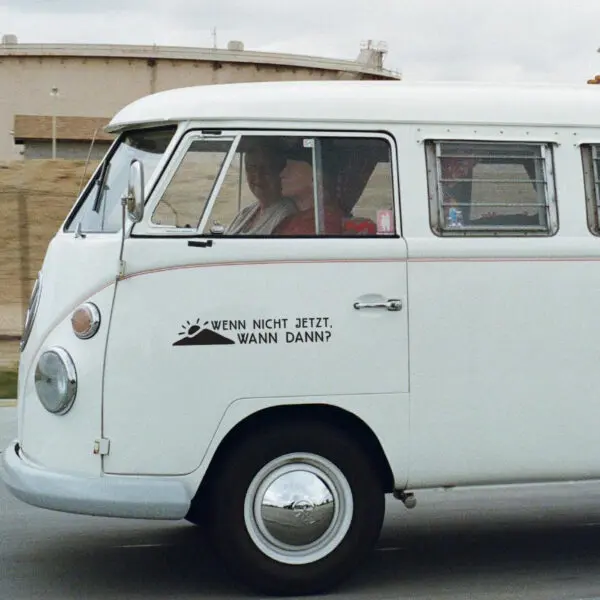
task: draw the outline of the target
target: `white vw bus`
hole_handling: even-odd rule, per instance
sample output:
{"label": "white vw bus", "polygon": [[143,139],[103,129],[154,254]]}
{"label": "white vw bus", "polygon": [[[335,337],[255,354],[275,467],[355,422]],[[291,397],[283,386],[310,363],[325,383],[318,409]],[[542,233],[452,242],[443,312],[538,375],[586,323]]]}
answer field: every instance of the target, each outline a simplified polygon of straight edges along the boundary
{"label": "white vw bus", "polygon": [[600,477],[598,365],[600,358],[600,93],[594,86],[542,87],[411,84],[400,82],[305,82],[220,85],[173,90],[140,99],[118,113],[107,128],[118,137],[47,249],[26,320],[19,374],[19,436],[3,453],[3,480],[15,496],[35,506],[80,514],[157,519],[187,519],[208,529],[222,558],[241,581],[265,593],[304,593],[329,589],[351,573],[377,541],[384,514],[384,495],[392,493],[412,508],[415,491],[424,488],[591,480]]}

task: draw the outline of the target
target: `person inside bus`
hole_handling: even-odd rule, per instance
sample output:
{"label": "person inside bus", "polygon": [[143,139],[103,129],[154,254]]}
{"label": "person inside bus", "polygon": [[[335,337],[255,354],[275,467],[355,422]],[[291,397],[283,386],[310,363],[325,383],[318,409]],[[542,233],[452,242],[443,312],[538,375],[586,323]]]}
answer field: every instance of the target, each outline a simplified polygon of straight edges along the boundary
{"label": "person inside bus", "polygon": [[245,168],[248,185],[251,191],[257,199],[256,202],[244,208],[238,213],[225,231],[225,235],[270,235],[273,231],[284,219],[297,212],[296,204],[290,199],[282,197],[280,174],[285,165],[285,159],[277,149],[264,140],[252,145],[245,154]]}
{"label": "person inside bus", "polygon": [[[310,149],[300,148],[286,153],[287,162],[281,173],[281,191],[284,197],[291,198],[294,202],[299,212],[289,216],[275,228],[274,235],[314,235],[316,231],[315,222],[315,207],[312,160],[312,153]],[[322,233],[330,235],[343,234],[342,222],[344,215],[341,209],[332,201],[326,191],[328,185],[321,185],[321,198],[323,209],[324,220]]]}

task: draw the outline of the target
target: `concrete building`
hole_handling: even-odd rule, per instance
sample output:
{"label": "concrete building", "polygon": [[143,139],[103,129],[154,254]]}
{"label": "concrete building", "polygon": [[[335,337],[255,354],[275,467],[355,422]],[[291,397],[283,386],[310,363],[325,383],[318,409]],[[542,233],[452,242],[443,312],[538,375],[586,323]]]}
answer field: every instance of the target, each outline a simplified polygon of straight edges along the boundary
{"label": "concrete building", "polygon": [[21,156],[26,159],[49,159],[55,156],[62,159],[79,159],[88,157],[92,160],[99,160],[105,153],[114,139],[112,135],[107,134],[102,130],[109,120],[104,118],[56,116],[45,116],[21,115],[17,114],[14,118],[14,127],[13,132],[14,144],[21,147]]}
{"label": "concrete building", "polygon": [[0,161],[28,158],[51,158],[54,141],[57,158],[87,158],[91,140],[95,137],[93,159],[102,153],[112,138],[102,132],[103,125],[124,105],[144,95],[177,87],[196,85],[259,81],[351,79],[401,79],[399,74],[383,68],[383,58],[387,50],[384,45],[363,44],[357,60],[335,60],[308,56],[245,51],[242,42],[229,42],[227,49],[145,46],[20,44],[14,35],[4,35],[0,47]]}

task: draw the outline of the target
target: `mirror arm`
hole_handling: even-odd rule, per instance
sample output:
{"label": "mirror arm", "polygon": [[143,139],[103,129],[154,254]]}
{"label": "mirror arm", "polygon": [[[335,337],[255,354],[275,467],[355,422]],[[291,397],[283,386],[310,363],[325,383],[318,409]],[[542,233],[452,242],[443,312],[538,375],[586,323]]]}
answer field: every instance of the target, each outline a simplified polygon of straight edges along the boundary
{"label": "mirror arm", "polygon": [[125,274],[125,261],[123,260],[124,248],[125,236],[125,232],[127,224],[127,208],[129,201],[130,196],[128,191],[123,195],[121,199],[122,213],[122,218],[121,239],[119,255],[118,267],[118,279],[122,279]]}
{"label": "mirror arm", "polygon": [[130,162],[130,167],[127,188],[121,199],[122,215],[121,242],[119,256],[119,263],[118,278],[122,279],[125,274],[124,246],[128,221],[128,216],[134,224],[142,220],[144,211],[144,181],[143,166],[141,162],[135,159]]}

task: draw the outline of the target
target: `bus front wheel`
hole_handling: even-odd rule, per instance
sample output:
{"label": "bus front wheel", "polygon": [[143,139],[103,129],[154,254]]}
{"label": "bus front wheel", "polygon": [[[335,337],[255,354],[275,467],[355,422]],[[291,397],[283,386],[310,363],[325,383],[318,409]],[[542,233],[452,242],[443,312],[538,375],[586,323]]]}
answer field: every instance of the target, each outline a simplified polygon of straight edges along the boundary
{"label": "bus front wheel", "polygon": [[326,592],[350,575],[377,542],[384,516],[385,501],[381,483],[366,454],[349,435],[326,424],[304,421],[271,426],[246,437],[229,453],[211,487],[211,537],[225,565],[239,580],[260,593],[290,595]]}

